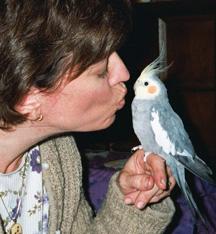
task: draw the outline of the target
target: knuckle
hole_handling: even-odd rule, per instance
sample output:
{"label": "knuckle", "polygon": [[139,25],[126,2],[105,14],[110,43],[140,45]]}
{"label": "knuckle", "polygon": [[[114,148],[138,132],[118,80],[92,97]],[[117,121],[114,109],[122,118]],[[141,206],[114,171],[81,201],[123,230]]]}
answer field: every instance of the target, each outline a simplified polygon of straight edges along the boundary
{"label": "knuckle", "polygon": [[141,187],[142,183],[143,182],[139,179],[136,179],[134,182],[135,186],[137,189]]}
{"label": "knuckle", "polygon": [[142,190],[147,188],[148,186],[148,177],[150,176],[145,175],[147,176],[141,176],[137,178],[136,177],[135,184],[136,188]]}

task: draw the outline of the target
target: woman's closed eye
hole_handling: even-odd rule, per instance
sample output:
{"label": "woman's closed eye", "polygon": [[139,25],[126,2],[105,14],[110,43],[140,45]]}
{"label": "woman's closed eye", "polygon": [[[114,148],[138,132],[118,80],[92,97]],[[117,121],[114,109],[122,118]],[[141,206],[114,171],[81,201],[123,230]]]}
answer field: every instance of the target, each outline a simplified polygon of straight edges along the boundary
{"label": "woman's closed eye", "polygon": [[101,78],[106,78],[108,74],[108,70],[107,69],[105,70],[101,73],[98,74],[98,77]]}

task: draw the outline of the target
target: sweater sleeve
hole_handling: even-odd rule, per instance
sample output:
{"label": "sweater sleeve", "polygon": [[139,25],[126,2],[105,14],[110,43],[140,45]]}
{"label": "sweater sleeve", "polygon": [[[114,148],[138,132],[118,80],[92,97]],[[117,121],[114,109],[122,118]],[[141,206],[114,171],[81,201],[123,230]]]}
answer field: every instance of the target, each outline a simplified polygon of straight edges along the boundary
{"label": "sweater sleeve", "polygon": [[85,220],[86,221],[81,223],[89,224],[86,230],[86,226],[81,232],[81,225],[78,225],[74,230],[78,230],[74,233],[97,234],[154,234],[163,233],[170,222],[175,211],[173,203],[169,197],[158,203],[150,205],[143,210],[139,210],[132,206],[126,205],[123,200],[123,196],[116,182],[117,177],[119,173],[115,173],[111,179],[107,195],[102,207],[95,218],[91,218],[91,212],[85,199],[83,198],[80,204],[79,212],[78,217],[82,216],[81,220]]}

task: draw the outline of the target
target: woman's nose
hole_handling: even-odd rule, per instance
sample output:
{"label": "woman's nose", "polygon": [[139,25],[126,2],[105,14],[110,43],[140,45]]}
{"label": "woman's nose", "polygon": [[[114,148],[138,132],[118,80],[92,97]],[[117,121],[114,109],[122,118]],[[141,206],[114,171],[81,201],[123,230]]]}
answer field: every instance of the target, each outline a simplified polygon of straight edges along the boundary
{"label": "woman's nose", "polygon": [[129,80],[130,76],[129,72],[125,65],[121,59],[115,51],[109,58],[108,64],[109,68],[109,75],[110,73],[109,80],[109,84],[112,86],[117,84],[121,82],[127,82],[125,81]]}

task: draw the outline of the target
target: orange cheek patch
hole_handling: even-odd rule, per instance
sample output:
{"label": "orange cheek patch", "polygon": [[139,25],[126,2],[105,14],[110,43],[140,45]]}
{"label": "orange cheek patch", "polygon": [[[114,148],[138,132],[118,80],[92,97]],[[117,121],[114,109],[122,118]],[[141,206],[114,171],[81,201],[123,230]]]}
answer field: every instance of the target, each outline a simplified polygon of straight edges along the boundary
{"label": "orange cheek patch", "polygon": [[149,86],[148,88],[148,92],[152,94],[156,92],[157,89],[156,86]]}

